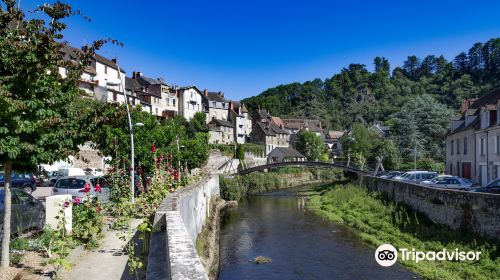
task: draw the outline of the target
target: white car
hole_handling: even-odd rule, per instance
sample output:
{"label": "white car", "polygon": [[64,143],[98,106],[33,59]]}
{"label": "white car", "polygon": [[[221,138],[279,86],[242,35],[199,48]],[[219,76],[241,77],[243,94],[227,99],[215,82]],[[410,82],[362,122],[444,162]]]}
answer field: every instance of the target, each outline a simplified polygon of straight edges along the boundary
{"label": "white car", "polygon": [[[95,177],[73,176],[59,178],[56,182],[52,191],[52,195],[56,195],[67,194],[71,195],[73,199],[77,197],[81,199],[85,197],[85,186],[88,182],[90,188],[89,193],[91,195],[97,196],[100,201],[105,202],[109,201],[110,190],[110,186],[106,179],[102,177]],[[95,186],[98,182],[102,190],[99,192],[95,192]]]}
{"label": "white car", "polygon": [[472,182],[466,179],[461,178],[457,176],[443,175],[444,176],[439,176],[431,180],[422,181],[420,185],[426,186],[447,189],[469,190],[473,185]]}
{"label": "white car", "polygon": [[410,171],[398,176],[391,178],[394,180],[410,182],[417,183],[427,180],[430,180],[436,177],[437,177],[437,172],[423,171]]}

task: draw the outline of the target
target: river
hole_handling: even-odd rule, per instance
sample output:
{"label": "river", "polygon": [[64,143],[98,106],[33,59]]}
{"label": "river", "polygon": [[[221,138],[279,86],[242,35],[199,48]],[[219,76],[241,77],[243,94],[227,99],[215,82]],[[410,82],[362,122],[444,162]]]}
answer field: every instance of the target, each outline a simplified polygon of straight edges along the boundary
{"label": "river", "polygon": [[[388,268],[379,266],[374,259],[375,250],[364,243],[344,226],[323,219],[305,209],[306,197],[300,195],[300,191],[307,190],[307,187],[299,187],[252,197],[242,202],[235,208],[228,209],[222,218],[220,236],[220,262],[219,279],[250,279],[254,280],[273,279],[373,279],[414,279],[418,277],[398,264]],[[264,256],[273,260],[269,263],[257,264],[249,261],[258,256]]]}

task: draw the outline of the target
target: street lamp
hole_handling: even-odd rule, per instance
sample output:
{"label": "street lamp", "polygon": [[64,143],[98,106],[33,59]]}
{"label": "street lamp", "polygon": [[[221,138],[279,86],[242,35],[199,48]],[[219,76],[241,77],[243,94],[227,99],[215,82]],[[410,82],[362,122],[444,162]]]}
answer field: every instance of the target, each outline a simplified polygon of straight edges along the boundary
{"label": "street lamp", "polygon": [[132,122],[129,107],[129,102],[128,97],[126,91],[123,86],[120,68],[117,63],[118,73],[118,81],[108,81],[105,83],[109,86],[118,86],[118,92],[122,89],[125,97],[125,101],[128,121],[129,131],[130,135],[131,153],[131,163],[130,172],[131,182],[130,186],[131,198],[131,202],[135,204],[135,177],[134,146],[134,136],[133,131],[134,133],[133,126],[139,127],[143,127],[145,125],[142,123],[137,123],[133,125]]}

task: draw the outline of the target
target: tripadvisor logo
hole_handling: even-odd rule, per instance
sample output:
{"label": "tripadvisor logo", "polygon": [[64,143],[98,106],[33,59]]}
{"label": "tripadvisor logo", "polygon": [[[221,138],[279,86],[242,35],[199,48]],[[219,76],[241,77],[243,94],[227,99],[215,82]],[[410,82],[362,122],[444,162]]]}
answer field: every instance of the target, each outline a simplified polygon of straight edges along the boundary
{"label": "tripadvisor logo", "polygon": [[445,248],[439,251],[418,251],[413,248],[411,250],[404,248],[400,248],[399,252],[395,247],[390,244],[382,244],[375,250],[375,259],[379,265],[386,267],[394,265],[399,257],[402,261],[412,261],[416,263],[426,260],[431,261],[478,261],[482,252],[479,251],[460,251],[457,249],[453,250],[449,250]]}

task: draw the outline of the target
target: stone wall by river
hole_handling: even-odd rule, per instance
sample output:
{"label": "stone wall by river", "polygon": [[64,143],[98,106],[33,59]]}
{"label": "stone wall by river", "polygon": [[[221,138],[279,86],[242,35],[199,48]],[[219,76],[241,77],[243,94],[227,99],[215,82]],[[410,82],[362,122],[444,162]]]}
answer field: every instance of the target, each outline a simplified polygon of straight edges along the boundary
{"label": "stone wall by river", "polygon": [[365,176],[360,180],[369,190],[385,192],[392,201],[405,203],[413,209],[424,214],[431,220],[439,224],[446,225],[453,229],[462,230],[472,232],[495,239],[500,239],[500,195],[439,189],[421,186],[416,184],[378,178],[379,177]]}

